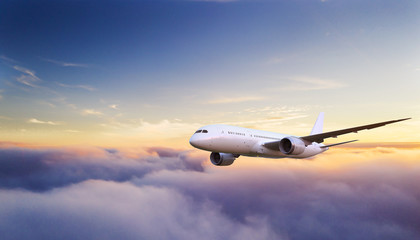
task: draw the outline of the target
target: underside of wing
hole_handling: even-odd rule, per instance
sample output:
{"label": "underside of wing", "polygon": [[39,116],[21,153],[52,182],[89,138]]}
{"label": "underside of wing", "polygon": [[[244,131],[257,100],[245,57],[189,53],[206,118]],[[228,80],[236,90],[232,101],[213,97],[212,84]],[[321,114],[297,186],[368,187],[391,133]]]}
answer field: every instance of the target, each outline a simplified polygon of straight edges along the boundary
{"label": "underside of wing", "polygon": [[350,128],[334,131],[322,133],[301,137],[301,140],[302,139],[309,142],[314,142],[321,143],[327,138],[334,138],[340,135],[351,133],[357,133],[358,131],[371,129],[379,127],[398,122],[407,120],[412,118],[403,118],[405,119],[401,119],[388,121],[377,123],[366,125]]}

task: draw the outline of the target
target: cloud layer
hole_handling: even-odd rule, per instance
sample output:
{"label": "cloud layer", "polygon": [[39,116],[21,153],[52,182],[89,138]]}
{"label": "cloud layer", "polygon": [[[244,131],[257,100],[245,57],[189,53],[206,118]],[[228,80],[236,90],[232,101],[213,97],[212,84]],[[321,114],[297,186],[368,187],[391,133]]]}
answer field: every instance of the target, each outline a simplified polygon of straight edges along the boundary
{"label": "cloud layer", "polygon": [[356,149],[338,148],[312,161],[290,160],[272,160],[241,158],[230,167],[216,167],[209,165],[207,154],[157,147],[138,152],[96,148],[71,148],[37,149],[1,143],[0,158],[0,238],[5,239],[189,239],[195,238],[206,239],[418,239],[420,235],[420,188],[417,184],[420,179],[420,148],[397,149],[390,147]]}

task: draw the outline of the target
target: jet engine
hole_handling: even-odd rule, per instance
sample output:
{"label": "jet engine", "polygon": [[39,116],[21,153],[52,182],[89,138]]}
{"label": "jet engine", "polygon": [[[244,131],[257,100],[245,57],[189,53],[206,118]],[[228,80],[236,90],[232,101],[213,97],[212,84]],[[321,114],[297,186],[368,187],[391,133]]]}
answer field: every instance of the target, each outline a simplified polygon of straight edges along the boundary
{"label": "jet engine", "polygon": [[237,155],[232,154],[228,153],[224,153],[212,152],[210,156],[210,159],[213,164],[219,166],[224,166],[231,165],[234,161],[236,159]]}
{"label": "jet engine", "polygon": [[299,138],[293,137],[288,137],[284,138],[280,141],[279,148],[281,152],[287,155],[298,155],[304,152],[306,147],[305,143]]}

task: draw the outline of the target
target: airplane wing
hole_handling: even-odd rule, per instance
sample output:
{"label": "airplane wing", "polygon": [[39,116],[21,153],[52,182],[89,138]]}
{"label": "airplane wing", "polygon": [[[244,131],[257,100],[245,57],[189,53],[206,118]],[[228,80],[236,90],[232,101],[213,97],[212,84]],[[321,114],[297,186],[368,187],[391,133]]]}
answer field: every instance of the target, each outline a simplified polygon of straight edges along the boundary
{"label": "airplane wing", "polygon": [[332,144],[327,145],[319,147],[322,148],[328,148],[334,146],[345,144],[357,141],[359,140],[351,140],[349,141],[343,142]]}
{"label": "airplane wing", "polygon": [[398,122],[407,120],[412,118],[403,118],[405,119],[401,119],[388,121],[377,123],[366,125],[350,128],[334,131],[322,133],[300,137],[300,138],[309,142],[314,142],[321,143],[325,140],[324,139],[333,137],[334,138],[340,135],[351,133],[357,133],[358,131],[371,129],[379,127]]}

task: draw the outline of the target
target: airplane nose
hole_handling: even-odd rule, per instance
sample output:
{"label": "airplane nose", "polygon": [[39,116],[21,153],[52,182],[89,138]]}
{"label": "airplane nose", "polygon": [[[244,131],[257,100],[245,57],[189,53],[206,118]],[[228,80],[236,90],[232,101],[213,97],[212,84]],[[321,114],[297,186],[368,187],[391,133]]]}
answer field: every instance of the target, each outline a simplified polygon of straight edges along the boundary
{"label": "airplane nose", "polygon": [[190,138],[189,142],[193,147],[197,147],[197,143],[198,141],[196,136],[194,135]]}
{"label": "airplane nose", "polygon": [[201,149],[205,147],[206,143],[206,140],[199,136],[195,135],[194,135],[190,138],[189,142],[193,147]]}

